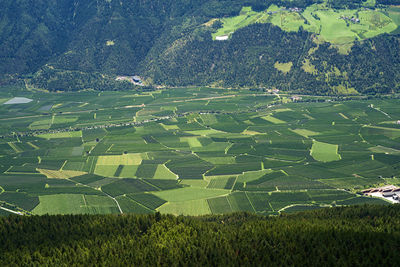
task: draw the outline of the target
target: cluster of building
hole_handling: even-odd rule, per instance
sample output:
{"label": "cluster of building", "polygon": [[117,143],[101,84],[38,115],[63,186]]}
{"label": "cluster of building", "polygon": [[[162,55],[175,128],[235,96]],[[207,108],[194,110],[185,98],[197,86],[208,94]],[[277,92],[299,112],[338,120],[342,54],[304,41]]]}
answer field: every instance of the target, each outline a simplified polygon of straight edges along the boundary
{"label": "cluster of building", "polygon": [[302,8],[294,7],[292,8],[282,8],[278,10],[274,11],[268,11],[267,14],[270,15],[275,14],[281,11],[296,12],[302,12],[303,10]]}
{"label": "cluster of building", "polygon": [[390,200],[397,203],[400,202],[400,188],[393,185],[388,185],[386,186],[385,186],[377,188],[373,188],[365,190],[362,191],[363,194],[367,196],[371,196],[383,198]]}
{"label": "cluster of building", "polygon": [[349,21],[356,24],[360,23],[360,19],[359,18],[344,16],[343,15],[338,18],[341,19],[342,19],[346,21]]}
{"label": "cluster of building", "polygon": [[288,11],[293,12],[302,12],[303,9],[302,8],[294,7],[292,8],[287,9]]}
{"label": "cluster of building", "polygon": [[138,76],[117,76],[116,81],[127,81],[136,85],[143,86],[143,83],[140,77]]}

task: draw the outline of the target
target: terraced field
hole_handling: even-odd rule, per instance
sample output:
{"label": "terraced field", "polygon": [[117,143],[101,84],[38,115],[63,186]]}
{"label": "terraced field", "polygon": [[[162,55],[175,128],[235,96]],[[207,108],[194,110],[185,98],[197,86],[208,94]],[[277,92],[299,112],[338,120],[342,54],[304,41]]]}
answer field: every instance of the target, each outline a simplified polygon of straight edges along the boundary
{"label": "terraced field", "polygon": [[0,98],[6,101],[15,97],[24,97],[34,100],[28,103],[0,105],[0,205],[8,210],[29,214],[62,213],[151,213],[157,211],[166,213],[198,215],[246,211],[264,214],[276,214],[333,205],[349,205],[363,203],[388,203],[380,199],[363,197],[355,194],[362,189],[385,184],[400,184],[400,127],[396,122],[400,120],[399,99],[371,99],[363,98],[347,101],[337,101],[328,97],[303,97],[302,102],[288,102],[289,96],[242,90],[226,90],[206,88],[184,88],[163,90],[139,94],[128,92],[88,92],[55,94],[19,91],[2,88]]}

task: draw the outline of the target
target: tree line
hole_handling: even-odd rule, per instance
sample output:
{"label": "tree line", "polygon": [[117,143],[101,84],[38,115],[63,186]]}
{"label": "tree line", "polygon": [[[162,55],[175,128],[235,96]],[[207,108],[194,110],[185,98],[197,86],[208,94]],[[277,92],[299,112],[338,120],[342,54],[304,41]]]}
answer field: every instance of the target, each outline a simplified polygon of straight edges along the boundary
{"label": "tree line", "polygon": [[346,266],[350,265],[365,266],[393,266],[400,255],[399,245],[400,237],[400,205],[382,206],[364,206],[330,208],[291,215],[282,215],[274,217],[265,217],[244,213],[191,217],[154,214],[150,215],[102,215],[12,216],[0,218],[0,264],[5,265],[94,265],[114,266],[127,265],[151,266],[158,265],[185,266],[189,265],[202,266],[208,265],[217,266],[225,265],[234,266],[252,265],[275,266]]}

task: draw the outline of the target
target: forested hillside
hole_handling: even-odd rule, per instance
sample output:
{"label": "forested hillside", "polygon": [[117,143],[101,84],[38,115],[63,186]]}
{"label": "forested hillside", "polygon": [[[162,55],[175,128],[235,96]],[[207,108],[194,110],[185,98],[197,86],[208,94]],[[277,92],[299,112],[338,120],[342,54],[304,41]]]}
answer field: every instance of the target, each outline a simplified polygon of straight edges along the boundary
{"label": "forested hillside", "polygon": [[[227,87],[270,87],[307,93],[340,94],[373,93],[390,93],[399,91],[400,77],[400,51],[398,29],[369,38],[365,32],[359,34],[367,39],[339,46],[320,40],[317,34],[301,27],[294,31],[279,27],[270,19],[262,23],[255,23],[237,30],[225,41],[213,41],[212,34],[222,27],[220,19],[239,16],[243,7],[247,7],[256,12],[263,12],[273,5],[277,7],[305,9],[311,5],[322,4],[324,8],[331,10],[353,10],[357,16],[360,11],[377,9],[378,15],[370,16],[375,26],[369,26],[372,31],[387,24],[382,18],[400,24],[400,9],[388,5],[398,5],[397,0],[379,0],[375,5],[368,1],[357,0],[347,1],[301,0],[196,0],[141,0],[127,1],[103,0],[19,1],[3,0],[0,4],[0,84],[23,78],[31,86],[52,91],[70,91],[86,89],[105,90],[117,90],[135,88],[129,84],[120,84],[114,81],[117,75],[140,75],[148,86],[164,85],[168,86],[207,85]],[[300,21],[309,22],[300,14]],[[312,14],[318,20],[318,15]]]}
{"label": "forested hillside", "polygon": [[181,266],[193,265],[200,266],[241,266],[245,265],[274,266],[346,266],[350,265],[363,266],[393,266],[399,257],[400,227],[399,205],[385,207],[377,206],[357,206],[345,208],[334,208],[271,218],[257,216],[244,213],[216,216],[195,217],[148,215],[132,215],[116,216],[110,215],[40,216],[24,217],[12,216],[0,218],[0,245],[1,249],[0,260],[1,265],[94,265],[117,266],[121,265],[152,266],[156,265]]}

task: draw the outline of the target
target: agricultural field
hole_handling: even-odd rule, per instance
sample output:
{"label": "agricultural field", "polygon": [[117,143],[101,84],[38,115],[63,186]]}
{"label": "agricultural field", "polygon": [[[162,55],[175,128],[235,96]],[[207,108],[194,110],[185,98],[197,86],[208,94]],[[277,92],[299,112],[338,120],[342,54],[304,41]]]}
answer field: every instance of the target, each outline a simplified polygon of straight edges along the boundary
{"label": "agricultural field", "polygon": [[[326,41],[336,45],[343,45],[351,43],[357,40],[362,40],[376,36],[385,33],[398,33],[400,24],[400,13],[398,7],[391,7],[371,9],[367,6],[357,9],[351,9],[341,10],[330,8],[328,3],[322,3],[309,6],[305,9],[289,9],[272,5],[267,10],[258,12],[253,11],[251,7],[244,7],[238,16],[219,19],[223,26],[212,35],[214,40],[219,36],[229,36],[239,29],[255,23],[271,23],[279,27],[283,30],[290,32],[297,31],[301,28],[307,31],[317,34],[319,41]],[[283,72],[287,71],[288,66],[281,66],[278,64],[277,68]],[[217,21],[214,18],[213,22]]]}
{"label": "agricultural field", "polygon": [[13,212],[20,214],[62,214],[85,213],[94,214],[117,213],[152,213],[156,212],[193,215],[246,211],[268,215],[331,206],[370,203],[390,204],[385,200],[357,195],[362,189],[389,184],[400,185],[400,112],[398,99],[358,97],[352,100],[338,100],[333,98],[304,96],[302,101],[291,102],[290,95],[280,94],[280,96],[259,91],[200,88],[195,87],[161,90],[139,94],[130,92],[108,92],[48,93],[1,88],[0,97],[4,103],[15,97],[23,97],[33,101],[0,105],[0,202],[1,214]]}

